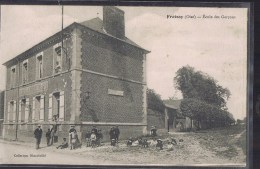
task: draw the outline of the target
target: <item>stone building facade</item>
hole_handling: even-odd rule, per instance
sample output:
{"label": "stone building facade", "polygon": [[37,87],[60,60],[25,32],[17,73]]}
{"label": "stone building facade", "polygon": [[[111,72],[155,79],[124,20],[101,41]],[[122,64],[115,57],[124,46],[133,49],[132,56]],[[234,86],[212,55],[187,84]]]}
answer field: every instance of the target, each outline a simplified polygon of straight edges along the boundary
{"label": "stone building facade", "polygon": [[129,39],[125,35],[124,11],[115,7],[103,6],[103,20],[96,18],[80,23],[73,23],[67,27],[62,31],[57,33],[3,64],[7,68],[6,81],[5,104],[4,131],[4,137],[12,139],[31,140],[33,136],[33,131],[37,124],[41,124],[44,132],[52,125],[58,126],[57,135],[60,137],[67,137],[70,125],[75,125],[80,137],[84,134],[91,129],[93,125],[101,129],[105,138],[108,138],[108,134],[110,127],[118,125],[121,130],[121,134],[122,138],[128,137],[132,135],[139,135],[147,133],[146,72],[146,54],[150,53]]}

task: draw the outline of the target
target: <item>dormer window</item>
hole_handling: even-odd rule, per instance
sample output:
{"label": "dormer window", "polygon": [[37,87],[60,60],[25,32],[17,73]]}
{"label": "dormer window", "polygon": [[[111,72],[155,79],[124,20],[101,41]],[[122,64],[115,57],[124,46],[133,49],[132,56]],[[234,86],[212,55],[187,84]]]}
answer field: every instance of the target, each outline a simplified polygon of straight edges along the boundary
{"label": "dormer window", "polygon": [[55,73],[59,73],[62,69],[62,51],[61,44],[60,43],[56,44],[53,48],[53,52],[54,66],[54,71]]}
{"label": "dormer window", "polygon": [[43,76],[43,52],[42,52],[36,55],[36,79],[41,79]]}

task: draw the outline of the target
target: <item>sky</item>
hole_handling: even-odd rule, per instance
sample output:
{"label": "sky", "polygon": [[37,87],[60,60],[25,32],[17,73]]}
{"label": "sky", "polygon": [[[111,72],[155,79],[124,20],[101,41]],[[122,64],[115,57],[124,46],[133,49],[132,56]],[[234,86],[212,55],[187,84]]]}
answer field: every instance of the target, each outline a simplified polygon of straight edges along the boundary
{"label": "sky", "polygon": [[[215,78],[220,86],[227,87],[231,92],[231,96],[227,104],[229,110],[236,118],[243,119],[246,115],[247,62],[247,9],[243,8],[207,8],[175,7],[126,7],[120,6],[119,8],[125,11],[125,22],[126,36],[147,50],[152,51],[147,56],[147,87],[153,89],[164,99],[168,99],[169,97],[182,98],[181,92],[175,89],[173,78],[176,76],[176,71],[183,66],[189,65],[195,68],[195,70],[202,71]],[[2,79],[0,82],[0,90],[5,90],[5,68],[2,64],[6,61],[14,57],[61,30],[61,6],[13,6],[1,6],[0,69]],[[64,6],[64,25],[65,27],[74,22],[80,22],[97,17],[102,18],[102,6]],[[221,16],[218,19],[214,18],[198,18],[194,19],[190,18],[183,19],[177,18],[167,18],[167,15],[174,16],[214,16]],[[234,16],[234,19],[225,19],[221,18],[222,14],[224,16]]]}

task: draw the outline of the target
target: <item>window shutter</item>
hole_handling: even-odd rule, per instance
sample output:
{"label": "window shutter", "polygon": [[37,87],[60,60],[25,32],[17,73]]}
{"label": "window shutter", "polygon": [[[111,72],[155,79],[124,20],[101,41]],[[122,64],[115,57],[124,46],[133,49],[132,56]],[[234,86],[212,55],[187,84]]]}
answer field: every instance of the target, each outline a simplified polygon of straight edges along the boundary
{"label": "window shutter", "polygon": [[14,101],[14,105],[13,114],[13,119],[12,119],[14,123],[16,120],[16,101]]}
{"label": "window shutter", "polygon": [[35,97],[33,97],[33,102],[32,115],[32,122],[35,122]]}
{"label": "window shutter", "polygon": [[22,114],[21,107],[22,109],[21,103],[22,105],[22,100],[19,100],[19,114],[18,112],[19,116],[18,122],[21,122],[22,117],[21,119],[22,116]]}
{"label": "window shutter", "polygon": [[26,102],[25,111],[25,117],[24,121],[27,122],[29,121],[29,108],[30,110],[29,105],[29,98],[26,98]]}
{"label": "window shutter", "polygon": [[59,119],[60,121],[64,121],[64,112],[65,114],[64,109],[64,91],[63,91],[61,92],[60,93],[60,109],[59,107],[60,110],[59,115]]}
{"label": "window shutter", "polygon": [[48,120],[51,121],[52,121],[52,96],[53,98],[52,94],[49,94],[49,109]]}
{"label": "window shutter", "polygon": [[10,119],[10,102],[8,102],[7,113],[7,119],[6,119],[9,123]]}
{"label": "window shutter", "polygon": [[41,95],[40,102],[40,121],[44,121],[44,95]]}

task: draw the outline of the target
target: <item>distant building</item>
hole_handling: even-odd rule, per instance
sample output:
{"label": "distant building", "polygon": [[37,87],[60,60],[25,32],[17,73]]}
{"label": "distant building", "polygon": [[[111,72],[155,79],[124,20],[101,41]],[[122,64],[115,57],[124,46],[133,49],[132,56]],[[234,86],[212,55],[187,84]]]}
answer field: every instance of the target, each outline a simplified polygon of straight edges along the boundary
{"label": "distant building", "polygon": [[193,121],[188,117],[184,116],[181,112],[180,108],[181,100],[176,100],[168,99],[170,100],[165,100],[163,101],[165,105],[165,129],[167,129],[169,131],[187,131],[191,130]]}
{"label": "distant building", "polygon": [[121,131],[121,137],[128,137],[135,129],[135,134],[140,135],[146,132],[147,128],[146,77],[146,54],[149,52],[136,44],[125,36],[124,12],[117,7],[103,7],[103,20],[96,18],[80,23],[73,23],[67,27],[61,32],[57,33],[10,60],[4,63],[7,69],[6,80],[5,107],[4,130],[5,137],[13,139],[17,136],[19,140],[31,138],[36,124],[41,124],[45,132],[52,125],[57,125],[58,129],[58,136],[67,137],[67,133],[71,124],[75,125],[80,136],[89,130],[95,125],[102,130],[104,135],[108,137],[108,133],[111,126],[118,125]]}

